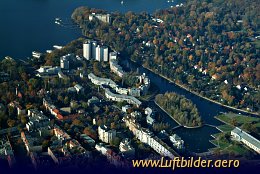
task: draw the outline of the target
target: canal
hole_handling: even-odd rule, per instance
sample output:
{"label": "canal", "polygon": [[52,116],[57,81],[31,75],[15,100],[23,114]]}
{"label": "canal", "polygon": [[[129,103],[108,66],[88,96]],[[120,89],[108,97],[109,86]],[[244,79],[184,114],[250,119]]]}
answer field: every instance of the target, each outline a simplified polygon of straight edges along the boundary
{"label": "canal", "polygon": [[[152,83],[156,85],[160,93],[162,94],[166,92],[174,92],[178,94],[182,95],[189,99],[196,105],[201,116],[205,124],[209,124],[215,126],[221,125],[222,123],[213,117],[220,114],[220,112],[228,112],[228,109],[199,97],[187,91],[172,83],[158,75],[143,67],[127,59],[121,62],[124,69],[128,71],[138,71],[138,73],[145,73],[150,79]],[[211,135],[219,132],[215,127],[207,126],[203,126],[203,127],[191,129],[180,127],[173,131],[176,133],[185,141],[186,148],[188,151],[200,153],[200,152],[204,152],[211,148],[216,147],[208,141],[212,139]],[[162,116],[162,121],[169,123],[172,128],[176,127],[178,124],[170,117],[165,113],[151,100],[148,105],[156,109]]]}

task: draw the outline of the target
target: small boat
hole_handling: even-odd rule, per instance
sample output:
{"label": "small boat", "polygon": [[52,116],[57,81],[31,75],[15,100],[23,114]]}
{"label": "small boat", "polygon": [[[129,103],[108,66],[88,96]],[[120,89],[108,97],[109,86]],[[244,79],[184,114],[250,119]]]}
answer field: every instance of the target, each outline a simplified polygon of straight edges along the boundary
{"label": "small boat", "polygon": [[122,6],[124,3],[124,1],[121,1]]}
{"label": "small boat", "polygon": [[61,25],[60,24],[60,22],[56,21],[55,20],[55,24]]}
{"label": "small boat", "polygon": [[33,50],[32,55],[34,58],[40,58],[42,54],[38,52],[34,51]]}
{"label": "small boat", "polygon": [[53,48],[58,49],[62,49],[63,47],[62,46],[54,45]]}
{"label": "small boat", "polygon": [[52,50],[46,50],[47,53],[52,53]]}
{"label": "small boat", "polygon": [[61,19],[59,18],[55,18],[56,21],[61,21]]}

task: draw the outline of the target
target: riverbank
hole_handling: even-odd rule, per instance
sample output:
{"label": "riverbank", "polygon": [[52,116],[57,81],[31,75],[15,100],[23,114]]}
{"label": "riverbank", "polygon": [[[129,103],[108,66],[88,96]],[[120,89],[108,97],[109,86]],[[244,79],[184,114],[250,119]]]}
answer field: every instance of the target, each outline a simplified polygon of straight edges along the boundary
{"label": "riverbank", "polygon": [[[163,75],[154,71],[151,68],[145,67],[143,64],[142,67],[148,70],[157,75],[158,75],[166,80],[167,80],[172,83],[181,88],[199,97],[216,104],[229,109],[235,110],[235,111],[244,113],[252,115],[259,117],[260,116],[259,114],[255,112],[251,112],[241,109],[236,108],[231,106],[226,105],[211,99],[201,95],[198,93],[194,91],[193,91],[186,87],[178,83]],[[133,61],[135,64],[136,62]],[[129,60],[131,61],[133,60]]]}

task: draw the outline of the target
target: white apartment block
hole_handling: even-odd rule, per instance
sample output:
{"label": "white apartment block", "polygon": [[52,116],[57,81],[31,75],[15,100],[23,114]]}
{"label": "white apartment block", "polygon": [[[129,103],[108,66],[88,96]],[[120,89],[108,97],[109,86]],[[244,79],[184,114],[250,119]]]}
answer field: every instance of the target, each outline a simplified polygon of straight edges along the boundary
{"label": "white apartment block", "polygon": [[83,56],[86,60],[90,60],[91,58],[91,51],[92,53],[91,46],[91,42],[88,40],[84,42],[83,45]]}
{"label": "white apartment block", "polygon": [[100,140],[106,143],[111,143],[114,139],[116,136],[116,130],[109,129],[109,128],[104,125],[100,126],[98,128],[98,135]]}
{"label": "white apartment block", "polygon": [[173,156],[178,156],[178,154],[166,144],[159,139],[158,137],[154,136],[152,132],[151,132],[147,129],[141,127],[140,124],[136,123],[136,120],[129,117],[129,116],[125,116],[123,120],[125,121],[126,125],[133,134],[142,142],[146,144],[147,144],[158,153],[163,156],[168,157],[172,159],[175,157]]}

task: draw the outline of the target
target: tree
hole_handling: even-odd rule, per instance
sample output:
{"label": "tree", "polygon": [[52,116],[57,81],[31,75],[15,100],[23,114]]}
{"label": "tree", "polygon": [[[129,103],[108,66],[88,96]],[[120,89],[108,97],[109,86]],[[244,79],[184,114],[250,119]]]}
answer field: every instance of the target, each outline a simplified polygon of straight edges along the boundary
{"label": "tree", "polygon": [[15,120],[8,119],[7,123],[9,127],[14,127],[16,122]]}

